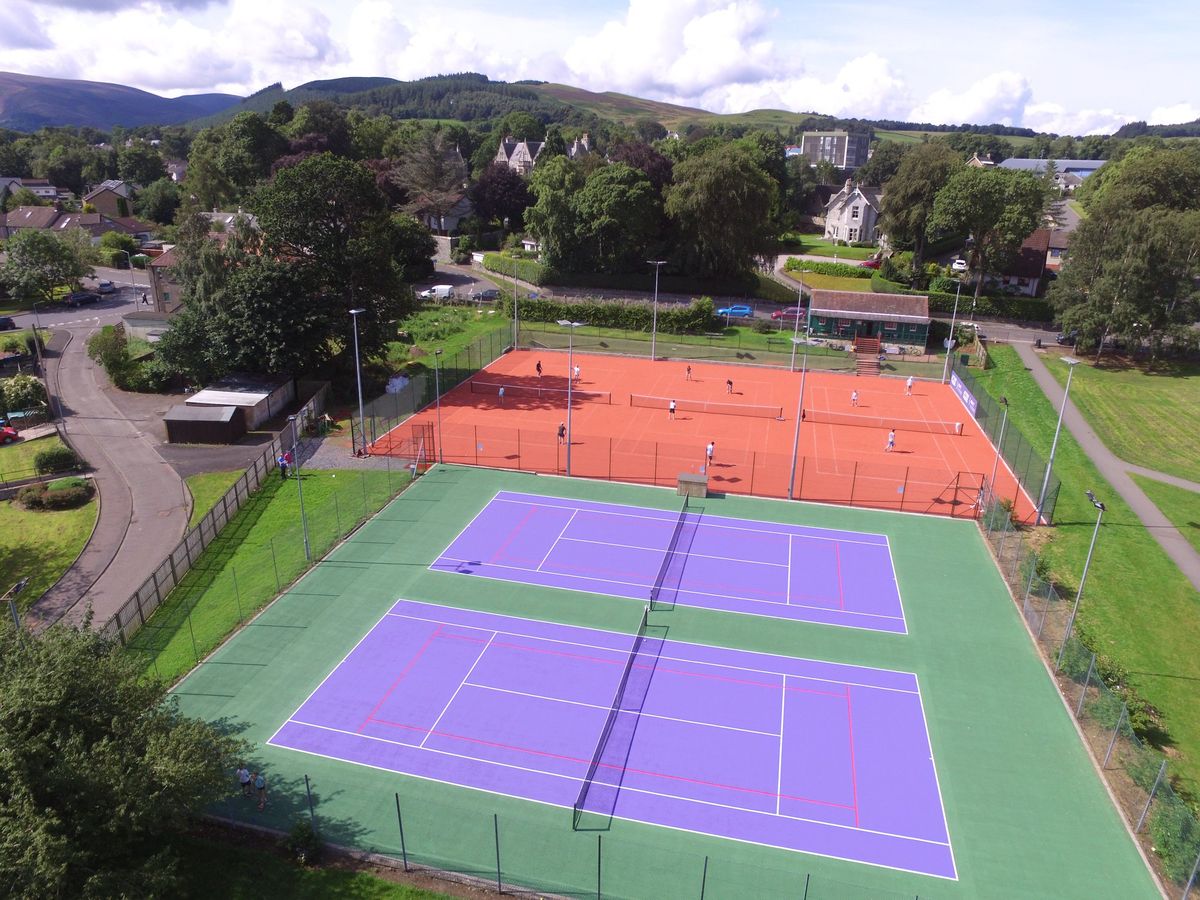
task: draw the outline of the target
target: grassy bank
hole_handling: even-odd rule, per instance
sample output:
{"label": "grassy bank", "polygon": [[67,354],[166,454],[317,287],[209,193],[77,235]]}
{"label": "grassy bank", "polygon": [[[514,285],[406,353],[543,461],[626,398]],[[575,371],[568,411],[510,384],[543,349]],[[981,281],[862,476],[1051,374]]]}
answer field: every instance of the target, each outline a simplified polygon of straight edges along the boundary
{"label": "grassy bank", "polygon": [[[1076,591],[1097,514],[1083,492],[1090,488],[1108,506],[1079,613],[1080,632],[1092,648],[1116,662],[1136,691],[1160,712],[1162,725],[1174,746],[1173,769],[1183,788],[1194,796],[1200,788],[1200,695],[1194,687],[1200,680],[1200,659],[1194,652],[1194,635],[1200,632],[1200,597],[1131,510],[1105,480],[1071,435],[1062,431],[1054,467],[1063,484],[1055,515],[1057,524],[1047,538],[1043,554],[1051,574],[1070,597]],[[1008,396],[1011,420],[1044,456],[1048,456],[1058,414],[1011,347],[1000,345],[989,350],[995,367],[976,376],[992,397]]]}
{"label": "grassy bank", "polygon": [[502,313],[499,302],[478,307],[462,305],[427,305],[408,316],[398,324],[399,338],[388,344],[387,359],[392,366],[414,372],[432,368],[432,360],[436,351],[441,350],[446,359],[453,356],[487,333],[511,327],[511,322]]}
{"label": "grassy bank", "polygon": [[194,503],[188,526],[190,528],[196,525],[203,517],[221,498],[243,473],[239,470],[197,474],[187,477],[185,481]]}
{"label": "grassy bank", "polygon": [[91,534],[99,509],[97,501],[93,499],[83,506],[68,510],[25,510],[13,501],[0,501],[0,591],[7,591],[19,578],[30,577],[26,588],[17,598],[18,606],[23,612],[61,577],[79,555]]}
{"label": "grassy bank", "polygon": [[1200,493],[1195,492],[1134,473],[1130,473],[1131,477],[1172,524],[1176,526],[1197,551],[1200,552]]}
{"label": "grassy bank", "polygon": [[832,260],[866,260],[875,255],[879,249],[872,247],[858,247],[838,246],[818,235],[791,232],[782,237],[783,249],[785,253],[828,257]]}
{"label": "grassy bank", "polygon": [[0,445],[0,481],[8,481],[35,476],[34,461],[37,454],[45,450],[64,446],[56,434],[47,436],[30,440],[22,440],[6,445]]}

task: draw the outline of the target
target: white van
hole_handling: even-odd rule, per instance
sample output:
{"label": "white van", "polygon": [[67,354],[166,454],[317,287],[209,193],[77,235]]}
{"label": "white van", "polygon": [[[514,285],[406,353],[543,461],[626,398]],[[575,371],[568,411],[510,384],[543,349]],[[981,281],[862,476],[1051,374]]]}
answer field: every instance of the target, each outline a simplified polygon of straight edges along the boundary
{"label": "white van", "polygon": [[435,285],[424,291],[420,292],[418,296],[422,299],[444,301],[455,299],[455,290],[453,285]]}

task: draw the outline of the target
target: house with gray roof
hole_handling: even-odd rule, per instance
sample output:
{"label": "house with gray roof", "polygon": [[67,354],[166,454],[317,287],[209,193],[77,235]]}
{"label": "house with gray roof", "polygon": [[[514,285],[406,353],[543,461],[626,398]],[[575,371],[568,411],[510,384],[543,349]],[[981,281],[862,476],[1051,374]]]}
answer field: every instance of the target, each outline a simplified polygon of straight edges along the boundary
{"label": "house with gray roof", "polygon": [[828,240],[839,240],[849,242],[875,242],[878,238],[878,224],[882,206],[882,188],[855,185],[852,180],[847,179],[842,189],[832,196],[826,204],[824,212],[825,224],[824,237]]}
{"label": "house with gray roof", "polygon": [[1055,183],[1062,190],[1071,192],[1085,179],[1104,165],[1107,160],[1056,159],[1052,160],[1020,158],[1010,158],[1001,162],[998,168],[1021,171],[1027,171],[1039,176],[1045,174],[1047,162],[1053,162],[1055,167]]}

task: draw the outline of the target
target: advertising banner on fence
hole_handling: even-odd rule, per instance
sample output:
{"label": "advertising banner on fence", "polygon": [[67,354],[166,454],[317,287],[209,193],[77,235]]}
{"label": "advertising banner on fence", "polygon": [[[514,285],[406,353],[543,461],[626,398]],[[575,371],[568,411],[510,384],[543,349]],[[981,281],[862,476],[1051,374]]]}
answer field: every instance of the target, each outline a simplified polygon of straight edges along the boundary
{"label": "advertising banner on fence", "polygon": [[978,404],[977,398],[973,394],[959,377],[957,373],[952,370],[950,376],[950,385],[963,404],[970,413],[973,418],[977,416]]}

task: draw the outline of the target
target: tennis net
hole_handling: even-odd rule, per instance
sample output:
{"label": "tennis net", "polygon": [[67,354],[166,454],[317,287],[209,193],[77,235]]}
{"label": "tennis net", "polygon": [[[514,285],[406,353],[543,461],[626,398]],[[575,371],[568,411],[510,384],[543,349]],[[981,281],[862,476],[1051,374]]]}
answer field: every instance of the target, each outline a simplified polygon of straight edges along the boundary
{"label": "tennis net", "polygon": [[688,513],[689,503],[689,498],[685,495],[683,502],[672,536],[668,545],[661,565],[650,594],[652,608],[659,600],[666,577],[680,540]]}
{"label": "tennis net", "polygon": [[958,435],[962,434],[963,426],[961,422],[922,419],[918,420],[894,418],[883,416],[872,416],[823,410],[805,409],[803,413],[803,421],[812,423],[856,426],[905,431]]}
{"label": "tennis net", "polygon": [[[676,411],[695,412],[779,419],[783,419],[782,406],[775,406],[681,399],[676,399]],[[646,395],[631,394],[629,403],[632,407],[668,409],[672,398]]]}
{"label": "tennis net", "polygon": [[632,670],[646,634],[650,608],[648,604],[644,609],[636,635],[615,693],[607,720],[603,728],[589,767],[573,808],[573,827],[578,828],[580,819],[586,808],[589,792],[595,780],[597,771],[611,734],[620,713]]}
{"label": "tennis net", "polygon": [[[471,380],[470,389],[472,393],[498,396],[502,387],[506,398],[548,400],[554,402],[566,402],[568,395],[567,388],[556,388],[486,382]],[[611,404],[611,393],[606,391],[591,391],[576,389],[570,389],[571,401],[575,400]]]}

